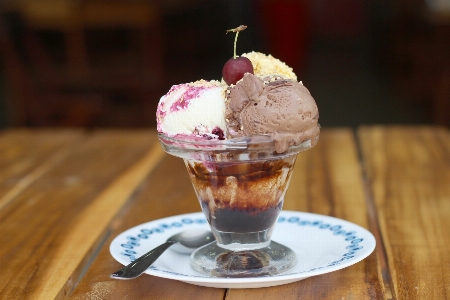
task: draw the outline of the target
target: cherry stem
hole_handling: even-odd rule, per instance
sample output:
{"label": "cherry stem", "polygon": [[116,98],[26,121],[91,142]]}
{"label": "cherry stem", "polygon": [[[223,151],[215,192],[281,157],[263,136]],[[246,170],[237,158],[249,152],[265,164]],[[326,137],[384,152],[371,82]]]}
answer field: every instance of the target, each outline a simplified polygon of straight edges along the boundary
{"label": "cherry stem", "polygon": [[237,40],[239,32],[236,32],[234,44],[234,53],[233,58],[236,59],[236,50]]}
{"label": "cherry stem", "polygon": [[235,37],[234,46],[234,53],[233,57],[235,60],[237,56],[236,54],[236,50],[237,40],[239,32],[240,32],[246,29],[248,27],[245,25],[240,25],[239,27],[232,29],[226,31],[226,33],[230,32],[234,32],[236,33]]}

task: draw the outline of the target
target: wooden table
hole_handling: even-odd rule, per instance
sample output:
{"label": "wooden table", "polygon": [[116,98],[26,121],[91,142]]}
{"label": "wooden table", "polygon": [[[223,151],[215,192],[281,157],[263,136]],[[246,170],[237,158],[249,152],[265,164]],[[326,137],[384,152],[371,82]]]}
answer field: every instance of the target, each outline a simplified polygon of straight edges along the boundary
{"label": "wooden table", "polygon": [[299,155],[285,203],[284,209],[318,213],[345,219],[369,229],[377,239],[377,248],[368,258],[348,268],[285,285],[256,289],[219,289],[202,287],[146,275],[131,281],[110,280],[109,274],[121,266],[110,255],[108,247],[114,237],[132,226],[171,215],[201,211],[181,159],[167,155],[161,150],[154,130],[96,130],[92,131],[70,130],[36,130],[14,129],[0,132],[0,299],[227,299],[450,299],[450,153],[450,137],[448,129],[440,127],[361,126],[356,132],[347,128],[323,129],[318,146]]}

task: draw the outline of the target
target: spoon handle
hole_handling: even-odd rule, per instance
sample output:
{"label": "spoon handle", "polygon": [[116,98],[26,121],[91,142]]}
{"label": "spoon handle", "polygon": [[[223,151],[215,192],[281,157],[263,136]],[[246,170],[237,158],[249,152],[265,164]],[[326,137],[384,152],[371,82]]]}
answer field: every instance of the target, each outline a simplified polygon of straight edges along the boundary
{"label": "spoon handle", "polygon": [[177,242],[171,241],[166,241],[166,242],[146,253],[135,260],[126,266],[119,270],[111,274],[110,277],[116,279],[131,279],[135,278],[139,276],[146,270],[162,255],[164,251]]}

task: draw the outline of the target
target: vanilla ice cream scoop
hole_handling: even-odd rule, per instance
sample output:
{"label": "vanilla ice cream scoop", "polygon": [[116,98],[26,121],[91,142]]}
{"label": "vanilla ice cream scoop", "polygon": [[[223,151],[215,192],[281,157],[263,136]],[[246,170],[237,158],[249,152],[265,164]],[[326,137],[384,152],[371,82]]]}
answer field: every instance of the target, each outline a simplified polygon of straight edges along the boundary
{"label": "vanilla ice cream scoop", "polygon": [[173,86],[166,95],[161,98],[157,108],[157,131],[168,136],[187,136],[200,137],[208,139],[226,139],[226,125],[224,117],[225,105],[225,95],[226,87],[218,81],[209,81],[202,80],[191,83],[181,84]]}

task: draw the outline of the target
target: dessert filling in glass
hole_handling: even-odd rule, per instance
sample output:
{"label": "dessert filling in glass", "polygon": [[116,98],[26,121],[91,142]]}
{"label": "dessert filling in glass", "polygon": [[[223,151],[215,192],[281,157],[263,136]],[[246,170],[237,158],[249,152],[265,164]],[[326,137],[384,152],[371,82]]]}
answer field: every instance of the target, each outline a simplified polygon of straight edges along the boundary
{"label": "dessert filling in glass", "polygon": [[282,208],[285,194],[291,176],[296,154],[275,160],[270,160],[250,162],[229,162],[221,163],[209,162],[205,163],[193,160],[185,160],[188,172],[204,213],[217,239],[219,246],[229,249],[239,248],[243,249],[260,248],[268,245],[273,226]]}
{"label": "dessert filling in glass", "polygon": [[269,137],[249,137],[227,140],[197,141],[199,140],[168,137],[161,134],[159,136],[162,147],[170,154],[183,158],[190,178],[204,214],[216,239],[214,242],[198,249],[191,255],[191,266],[195,271],[209,276],[230,277],[268,276],[282,273],[294,266],[296,259],[295,253],[288,247],[270,240],[283,204],[292,174],[297,154],[312,147],[311,140],[289,147],[286,152],[281,153],[275,152],[275,142]]}

